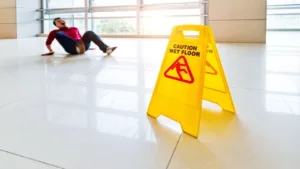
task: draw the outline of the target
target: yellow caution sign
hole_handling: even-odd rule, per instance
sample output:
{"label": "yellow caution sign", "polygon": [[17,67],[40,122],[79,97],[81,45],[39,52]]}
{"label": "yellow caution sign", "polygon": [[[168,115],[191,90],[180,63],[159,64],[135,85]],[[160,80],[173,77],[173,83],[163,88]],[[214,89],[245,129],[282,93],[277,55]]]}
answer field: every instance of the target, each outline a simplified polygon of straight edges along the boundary
{"label": "yellow caution sign", "polygon": [[[215,103],[225,110],[235,113],[235,109],[227,82],[217,49],[211,29],[209,26],[192,25],[183,25],[179,26],[175,26],[173,29],[164,58],[148,110],[147,114],[155,118],[163,115],[180,123],[183,131],[191,136],[198,137],[202,107],[202,100],[210,101]],[[196,38],[187,37],[184,35],[184,31],[194,31],[199,32],[199,36]]]}

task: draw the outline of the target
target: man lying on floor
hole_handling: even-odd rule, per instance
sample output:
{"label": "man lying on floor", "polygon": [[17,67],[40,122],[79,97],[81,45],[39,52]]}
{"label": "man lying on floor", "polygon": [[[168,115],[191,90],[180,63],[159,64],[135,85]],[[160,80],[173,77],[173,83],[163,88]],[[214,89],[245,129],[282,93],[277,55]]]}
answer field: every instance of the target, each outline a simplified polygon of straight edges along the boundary
{"label": "man lying on floor", "polygon": [[55,18],[53,22],[53,24],[59,29],[51,31],[47,38],[46,45],[49,51],[49,53],[44,54],[41,56],[46,56],[53,55],[54,51],[52,50],[51,45],[54,39],[56,39],[61,45],[67,53],[72,54],[82,54],[89,49],[91,42],[94,42],[99,48],[102,52],[108,54],[108,55],[112,53],[117,47],[110,47],[105,44],[93,31],[86,31],[82,37],[77,27],[69,27],[67,26],[65,21],[61,18]]}

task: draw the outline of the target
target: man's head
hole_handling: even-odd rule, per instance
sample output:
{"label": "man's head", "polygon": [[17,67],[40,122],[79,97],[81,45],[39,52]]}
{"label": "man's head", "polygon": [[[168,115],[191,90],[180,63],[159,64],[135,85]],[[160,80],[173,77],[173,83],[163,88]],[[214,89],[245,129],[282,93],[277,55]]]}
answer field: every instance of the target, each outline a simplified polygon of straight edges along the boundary
{"label": "man's head", "polygon": [[53,23],[56,27],[61,28],[62,28],[66,27],[66,23],[62,18],[58,17],[59,18],[55,18],[53,21]]}

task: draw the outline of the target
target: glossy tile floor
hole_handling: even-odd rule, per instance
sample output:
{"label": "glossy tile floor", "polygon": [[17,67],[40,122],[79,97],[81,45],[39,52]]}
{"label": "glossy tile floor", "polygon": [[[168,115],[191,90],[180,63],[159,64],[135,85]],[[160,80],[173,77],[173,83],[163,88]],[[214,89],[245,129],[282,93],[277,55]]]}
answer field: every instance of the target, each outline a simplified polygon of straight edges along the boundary
{"label": "glossy tile floor", "polygon": [[0,61],[0,169],[55,169],[59,168],[72,169],[216,169],[269,169],[300,168],[300,50],[300,33],[272,32],[268,35],[268,44],[218,44],[219,51],[237,109],[237,115],[222,111],[216,106],[208,103],[204,103],[200,137],[196,139],[182,133],[178,124],[165,118],[155,120],[146,116],[146,111],[159,68],[162,60],[167,41],[166,39],[105,39],[108,44],[118,45],[119,49],[111,56],[105,57],[100,51],[90,51],[83,56],[67,57],[59,46],[55,43],[56,57],[39,57],[45,51],[43,38],[37,38],[13,40],[0,40],[1,53]]}

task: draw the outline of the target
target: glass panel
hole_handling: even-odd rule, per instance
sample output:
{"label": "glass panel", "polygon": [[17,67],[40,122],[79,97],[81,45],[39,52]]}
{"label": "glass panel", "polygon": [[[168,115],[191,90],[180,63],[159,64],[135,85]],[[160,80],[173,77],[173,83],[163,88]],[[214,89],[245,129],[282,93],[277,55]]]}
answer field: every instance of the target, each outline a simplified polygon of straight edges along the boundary
{"label": "glass panel", "polygon": [[136,16],[136,11],[118,11],[114,12],[95,12],[91,13],[92,17],[121,17],[132,16]]}
{"label": "glass panel", "polygon": [[267,29],[300,29],[300,0],[268,0],[268,5],[277,5],[276,9],[274,7],[267,10]]}
{"label": "glass panel", "polygon": [[143,3],[146,4],[157,4],[172,3],[178,3],[185,2],[183,3],[190,2],[197,2],[200,0],[143,0]]}
{"label": "glass panel", "polygon": [[52,8],[65,8],[80,7],[84,7],[85,0],[48,0],[49,4],[49,9]]}
{"label": "glass panel", "polygon": [[287,14],[296,13],[300,13],[300,6],[299,9],[270,9],[266,12],[269,14]]}
{"label": "glass panel", "polygon": [[128,5],[135,5],[137,4],[137,0],[105,0],[107,1],[101,0],[92,0],[92,6],[113,6]]}
{"label": "glass panel", "polygon": [[[84,19],[84,14],[82,13],[76,13],[72,14],[55,14],[45,15],[45,19],[51,19],[49,20],[45,20],[44,23],[44,33],[48,33],[52,30],[57,29],[53,24],[53,19],[57,17],[59,17],[64,18],[68,26],[73,26],[77,27],[80,31],[82,34],[85,30]],[[81,19],[74,19],[76,18],[83,18]]]}
{"label": "glass panel", "polygon": [[267,0],[268,5],[273,5],[288,4],[300,4],[300,0]]}
{"label": "glass panel", "polygon": [[141,12],[141,16],[161,16],[170,15],[168,16],[173,15],[200,15],[201,13],[200,9],[184,9],[180,10],[159,10],[143,11]]}
{"label": "glass panel", "polygon": [[49,23],[53,21],[45,20],[43,22],[44,26],[43,24],[44,28],[42,33],[47,34],[50,32],[50,24],[52,23]]}
{"label": "glass panel", "polygon": [[171,32],[173,26],[184,24],[203,24],[204,20],[204,17],[198,17],[200,16],[196,17],[159,17],[145,18],[141,19],[141,32],[142,34],[157,35],[169,35]]}
{"label": "glass panel", "polygon": [[122,19],[96,19],[90,20],[88,21],[93,23],[91,23],[92,27],[92,30],[99,34],[124,34],[136,34],[136,19],[134,18],[124,18]]}
{"label": "glass panel", "polygon": [[267,17],[267,28],[270,29],[300,29],[300,15],[272,15]]}

